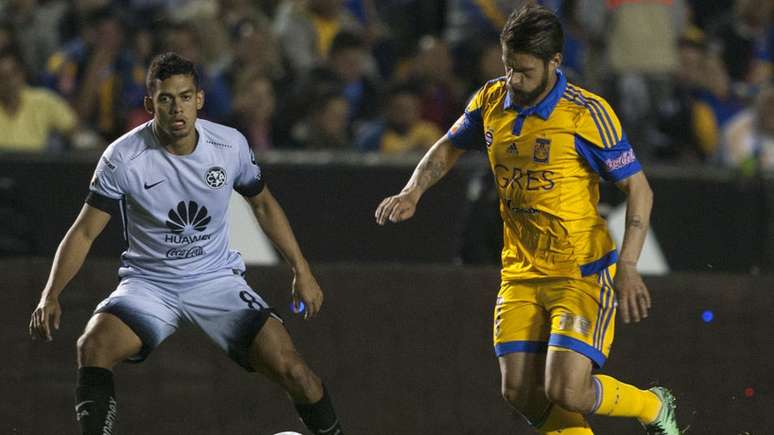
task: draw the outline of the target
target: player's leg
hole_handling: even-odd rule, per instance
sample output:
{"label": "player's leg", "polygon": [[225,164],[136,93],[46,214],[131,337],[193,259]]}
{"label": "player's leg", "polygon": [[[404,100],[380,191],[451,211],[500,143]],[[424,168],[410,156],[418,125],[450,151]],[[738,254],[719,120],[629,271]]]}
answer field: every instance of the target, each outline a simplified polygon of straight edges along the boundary
{"label": "player's leg", "polygon": [[323,394],[323,388],[320,380],[305,363],[296,350],[289,335],[281,322],[273,318],[269,318],[256,336],[248,351],[248,359],[251,366],[257,371],[283,387],[295,403],[312,403],[320,400]]}
{"label": "player's leg", "polygon": [[83,333],[77,341],[77,349],[78,367],[96,367],[111,370],[118,363],[134,355],[138,354],[142,346],[142,341],[133,330],[119,318],[114,315],[106,313],[96,313],[88,322]]}
{"label": "player's leg", "polygon": [[112,431],[117,417],[117,407],[114,389],[112,369],[116,364],[138,353],[142,345],[140,338],[124,323],[118,318],[110,314],[102,313],[93,315],[77,343],[78,373],[76,391],[76,405],[74,409],[83,435],[102,434],[106,431]]}
{"label": "player's leg", "polygon": [[173,332],[177,316],[144,287],[128,280],[121,283],[118,289],[99,305],[77,342],[78,372],[76,390],[76,416],[83,434],[97,434],[112,433],[117,417],[117,403],[114,389],[112,369],[115,365],[125,360],[141,361],[167,336]]}
{"label": "player's leg", "polygon": [[548,353],[546,364],[545,389],[547,397],[554,403],[570,411],[588,415],[592,412],[595,401],[595,391],[591,374],[592,368],[591,362],[586,356],[564,348],[550,347]]}
{"label": "player's leg", "polygon": [[506,354],[498,358],[501,377],[501,394],[506,402],[532,425],[538,425],[543,418],[550,404],[547,400],[543,386],[543,380],[545,368],[545,353],[525,353],[519,352]]}
{"label": "player's leg", "polygon": [[595,414],[599,415],[636,418],[644,424],[655,421],[661,408],[660,398],[651,391],[639,389],[609,376],[600,374],[592,375],[592,362],[587,356],[567,349],[549,347],[546,371],[546,394],[550,400],[566,409],[583,414]]}
{"label": "player's leg", "polygon": [[612,282],[612,271],[602,270],[597,276],[574,280],[566,280],[556,283],[556,288],[546,294],[546,305],[551,313],[551,334],[546,365],[545,389],[549,400],[565,409],[582,414],[595,414],[636,418],[645,425],[656,420],[662,407],[662,401],[655,392],[642,390],[605,375],[592,375],[592,366],[603,367],[613,342],[616,306]]}
{"label": "player's leg", "polygon": [[494,337],[495,351],[498,357],[501,374],[501,393],[508,404],[518,412],[534,427],[542,434],[554,434],[585,435],[591,433],[583,416],[568,412],[550,403],[545,395],[544,382],[547,343],[549,335],[548,314],[541,305],[539,299],[540,290],[537,283],[514,283],[504,282],[501,287],[494,313]]}
{"label": "player's leg", "polygon": [[319,379],[306,364],[296,350],[288,333],[279,317],[259,295],[249,287],[242,277],[238,275],[212,277],[189,289],[183,297],[184,315],[201,329],[236,362],[247,370],[260,372],[283,387],[292,399],[304,423],[316,434],[334,435],[342,433],[330,397]]}
{"label": "player's leg", "polygon": [[583,415],[579,413],[566,410],[560,405],[549,400],[544,389],[544,378],[546,359],[546,354],[530,353],[513,353],[499,358],[502,377],[502,393],[507,402],[525,418],[540,434],[589,435],[593,433]]}
{"label": "player's leg", "polygon": [[329,394],[320,380],[307,365],[296,350],[288,333],[282,323],[270,317],[255,338],[248,352],[250,363],[255,370],[263,374],[283,387],[291,398],[303,422],[314,434],[339,435],[343,433],[337,417]]}

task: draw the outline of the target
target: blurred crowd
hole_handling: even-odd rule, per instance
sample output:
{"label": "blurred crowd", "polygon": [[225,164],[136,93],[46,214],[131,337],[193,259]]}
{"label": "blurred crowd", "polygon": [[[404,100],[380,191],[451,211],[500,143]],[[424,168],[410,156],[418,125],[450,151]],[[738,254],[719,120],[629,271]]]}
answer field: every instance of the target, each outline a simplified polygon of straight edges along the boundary
{"label": "blurred crowd", "polygon": [[201,117],[231,125],[243,132],[256,152],[275,149],[336,150],[387,153],[419,152],[427,148],[460,116],[469,95],[487,80],[503,75],[498,34],[509,12],[528,1],[538,2],[556,11],[564,22],[566,35],[563,69],[571,81],[607,98],[619,114],[629,138],[642,160],[689,162],[728,166],[752,172],[762,168],[774,169],[774,91],[770,88],[774,0],[189,0],[0,0],[0,151],[69,152],[101,148],[128,130],[150,119],[143,107],[145,71],[153,55],[172,49],[198,64],[206,99]]}

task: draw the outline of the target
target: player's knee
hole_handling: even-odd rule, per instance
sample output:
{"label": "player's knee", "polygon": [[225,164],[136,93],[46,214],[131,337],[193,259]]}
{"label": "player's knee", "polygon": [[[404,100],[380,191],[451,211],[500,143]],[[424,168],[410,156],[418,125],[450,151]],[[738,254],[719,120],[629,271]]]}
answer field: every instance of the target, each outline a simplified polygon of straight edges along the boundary
{"label": "player's knee", "polygon": [[302,362],[296,359],[290,359],[283,364],[282,371],[282,377],[292,383],[298,385],[302,385],[308,382],[308,370]]}
{"label": "player's knee", "polygon": [[95,334],[87,332],[80,336],[77,342],[77,355],[80,366],[112,366],[114,363],[110,357],[111,349],[111,344],[108,338],[101,334]]}
{"label": "player's knee", "polygon": [[521,385],[515,384],[504,383],[501,388],[501,395],[506,402],[515,409],[523,413],[527,411],[527,407],[529,400],[529,393],[528,389]]}
{"label": "player's knee", "polygon": [[586,395],[584,389],[570,384],[554,382],[546,385],[546,396],[550,401],[566,410],[573,412],[577,412],[585,414],[591,411],[590,407],[585,399]]}
{"label": "player's knee", "polygon": [[79,361],[85,363],[98,357],[104,350],[105,341],[92,334],[85,333],[79,337],[76,344],[77,348],[77,353]]}
{"label": "player's knee", "polygon": [[304,395],[314,395],[317,389],[319,382],[314,374],[297,354],[284,359],[279,369],[278,374],[283,384],[287,389],[296,391]]}

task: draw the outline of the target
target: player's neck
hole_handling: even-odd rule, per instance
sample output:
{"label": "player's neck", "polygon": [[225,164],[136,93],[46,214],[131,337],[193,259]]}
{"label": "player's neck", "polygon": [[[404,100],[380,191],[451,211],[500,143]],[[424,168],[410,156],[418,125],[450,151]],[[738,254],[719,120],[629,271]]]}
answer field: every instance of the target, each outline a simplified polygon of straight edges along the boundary
{"label": "player's neck", "polygon": [[164,148],[169,152],[176,155],[186,155],[191,154],[195,150],[198,139],[198,134],[194,129],[194,133],[191,135],[173,142],[167,142],[163,144]]}
{"label": "player's neck", "polygon": [[152,125],[152,129],[157,139],[162,147],[172,154],[179,155],[184,155],[191,154],[195,149],[198,142],[198,131],[194,128],[191,134],[181,138],[175,138],[165,133],[157,127],[155,121]]}

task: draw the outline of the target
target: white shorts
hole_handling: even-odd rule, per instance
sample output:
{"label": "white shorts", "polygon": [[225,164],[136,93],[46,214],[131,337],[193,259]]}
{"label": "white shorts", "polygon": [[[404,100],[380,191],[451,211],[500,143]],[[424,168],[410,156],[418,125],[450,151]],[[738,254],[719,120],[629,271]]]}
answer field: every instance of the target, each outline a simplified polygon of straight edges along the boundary
{"label": "white shorts", "polygon": [[95,313],[107,313],[117,316],[137,334],[143,344],[139,353],[128,360],[134,362],[141,362],[165,339],[176,331],[181,322],[195,324],[236,362],[249,371],[254,371],[248,361],[247,352],[252,341],[270,316],[282,321],[277,314],[246,282],[238,270],[229,275],[221,274],[203,279],[173,283],[155,281],[134,277],[124,278],[112,293],[96,307]]}

